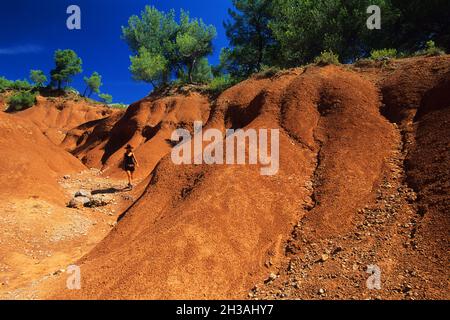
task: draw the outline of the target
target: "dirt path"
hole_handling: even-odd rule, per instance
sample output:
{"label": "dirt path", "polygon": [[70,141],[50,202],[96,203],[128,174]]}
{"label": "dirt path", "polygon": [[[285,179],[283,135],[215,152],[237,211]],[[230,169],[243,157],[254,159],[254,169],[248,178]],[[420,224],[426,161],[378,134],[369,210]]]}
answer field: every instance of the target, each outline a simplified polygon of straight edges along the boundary
{"label": "dirt path", "polygon": [[36,197],[27,199],[9,199],[5,201],[0,201],[0,229],[4,231],[0,233],[0,299],[36,299],[40,297],[42,287],[46,281],[50,280],[56,275],[65,271],[68,265],[72,264],[88,252],[100,241],[106,236],[115,225],[119,215],[133,203],[138,191],[124,188],[126,180],[115,180],[102,176],[100,170],[90,169],[74,175],[61,177],[58,182],[65,191],[67,203],[77,191],[84,190],[104,200],[107,205],[99,207],[73,209],[52,204]]}

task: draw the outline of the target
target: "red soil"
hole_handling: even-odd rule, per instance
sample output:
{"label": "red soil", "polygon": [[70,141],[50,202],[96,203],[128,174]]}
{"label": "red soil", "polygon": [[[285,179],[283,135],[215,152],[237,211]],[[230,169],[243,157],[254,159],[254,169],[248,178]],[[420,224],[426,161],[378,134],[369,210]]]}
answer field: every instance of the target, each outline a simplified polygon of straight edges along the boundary
{"label": "red soil", "polygon": [[16,117],[24,118],[31,121],[40,128],[43,133],[55,144],[60,144],[66,136],[67,131],[88,122],[104,118],[118,111],[101,105],[95,105],[80,98],[78,102],[66,97],[47,98],[38,95],[36,105],[23,111],[15,113]]}
{"label": "red soil", "polygon": [[[104,175],[119,176],[123,147],[132,143],[141,166],[137,173],[142,182],[142,195],[122,215],[113,231],[78,262],[82,273],[82,289],[78,291],[65,290],[66,275],[57,276],[42,288],[41,296],[54,298],[121,299],[284,298],[334,299],[351,298],[448,298],[449,221],[448,216],[450,163],[449,106],[450,56],[431,58],[416,58],[392,61],[382,68],[328,67],[311,67],[286,71],[268,79],[255,77],[232,87],[215,100],[193,92],[163,96],[153,95],[135,103],[126,110],[70,128],[61,145],[90,167],[102,168]],[[260,176],[259,166],[242,166],[174,165],[170,158],[170,135],[175,128],[191,129],[194,120],[202,120],[208,128],[217,128],[223,132],[230,128],[280,128],[280,170],[276,176]],[[382,290],[373,292],[365,288],[366,268],[370,264],[378,264],[382,270]],[[29,176],[38,176],[36,167]]]}
{"label": "red soil", "polygon": [[[209,106],[208,99],[198,94],[194,93],[187,96],[182,95],[163,98],[156,98],[151,96],[133,104],[126,110],[125,114],[119,113],[101,121],[88,124],[90,128],[87,132],[84,127],[77,128],[71,131],[63,144],[76,156],[90,167],[100,168],[107,174],[113,176],[123,176],[121,165],[125,146],[130,143],[135,149],[135,154],[142,168],[137,173],[137,178],[143,178],[147,176],[163,156],[170,152],[171,148],[166,140],[170,140],[171,134],[174,129],[191,124],[196,120],[207,120],[209,113]],[[78,137],[84,131],[84,137],[74,143],[74,137]]]}
{"label": "red soil", "polygon": [[2,183],[0,183],[0,198],[6,199],[10,198],[31,197],[36,197],[62,204],[64,203],[62,191],[58,188],[57,179],[59,176],[83,170],[84,166],[73,156],[65,152],[50,142],[42,133],[36,125],[25,119],[21,119],[15,115],[0,113],[0,176]]}

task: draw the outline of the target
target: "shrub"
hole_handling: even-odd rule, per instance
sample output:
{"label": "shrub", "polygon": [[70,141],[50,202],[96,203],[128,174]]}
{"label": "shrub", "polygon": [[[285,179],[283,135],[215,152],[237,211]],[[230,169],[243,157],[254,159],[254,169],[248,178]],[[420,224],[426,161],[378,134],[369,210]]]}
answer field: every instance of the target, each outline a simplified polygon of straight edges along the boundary
{"label": "shrub", "polygon": [[216,77],[214,77],[209,84],[207,90],[208,91],[213,94],[219,94],[221,93],[232,86],[236,83],[236,80],[233,78],[228,74],[224,75],[223,75]]}
{"label": "shrub", "polygon": [[331,65],[329,64],[339,65],[339,56],[331,51],[332,50],[327,50],[325,51],[324,51],[318,56],[314,59],[314,63],[317,65],[322,66]]}
{"label": "shrub", "polygon": [[279,73],[282,69],[278,67],[274,66],[270,66],[264,65],[261,70],[260,72],[256,73],[255,77],[256,76],[258,78],[270,78],[274,76]]}
{"label": "shrub", "polygon": [[436,47],[435,42],[431,40],[430,40],[426,42],[425,47],[423,50],[420,50],[415,53],[416,56],[437,56],[445,54],[445,51],[442,49],[438,47]]}
{"label": "shrub", "polygon": [[68,86],[64,88],[64,90],[66,93],[73,94],[79,96],[80,96],[80,92],[76,89],[74,87]]}
{"label": "shrub", "polygon": [[111,108],[120,109],[124,109],[128,108],[128,105],[123,103],[115,103],[113,104],[109,104],[110,109]]}
{"label": "shrub", "polygon": [[13,82],[3,77],[0,77],[0,92],[2,92],[6,90],[11,88],[13,83]]}
{"label": "shrub", "polygon": [[30,75],[29,77],[36,86],[40,88],[41,87],[43,87],[48,80],[43,71],[41,70],[32,70],[30,71]]}
{"label": "shrub", "polygon": [[91,76],[89,77],[84,77],[84,82],[85,82],[87,86],[82,96],[86,96],[87,92],[88,96],[89,98],[92,94],[93,93],[97,93],[97,95],[100,91],[100,87],[102,86],[102,76],[97,72],[93,72]]}
{"label": "shrub", "polygon": [[395,49],[389,48],[391,49],[372,50],[371,53],[370,58],[374,60],[381,60],[395,58],[397,57],[397,50]]}
{"label": "shrub", "polygon": [[99,94],[99,96],[102,102],[107,103],[105,104],[110,104],[112,102],[113,98],[110,94]]}
{"label": "shrub", "polygon": [[36,101],[36,96],[35,94],[28,91],[21,91],[11,96],[8,100],[8,111],[17,111],[26,109],[34,105]]}
{"label": "shrub", "polygon": [[13,82],[11,86],[11,89],[18,90],[30,90],[32,87],[30,83],[26,80],[17,80]]}
{"label": "shrub", "polygon": [[445,51],[438,47],[436,47],[435,42],[431,40],[426,43],[425,52],[425,54],[429,56],[437,56],[445,54]]}

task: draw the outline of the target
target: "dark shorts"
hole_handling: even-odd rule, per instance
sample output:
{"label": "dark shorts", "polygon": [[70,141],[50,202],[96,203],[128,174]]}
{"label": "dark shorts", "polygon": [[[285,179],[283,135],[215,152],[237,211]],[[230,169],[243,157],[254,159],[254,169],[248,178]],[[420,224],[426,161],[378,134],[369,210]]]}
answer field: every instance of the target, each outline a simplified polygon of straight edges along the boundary
{"label": "dark shorts", "polygon": [[124,170],[127,171],[134,172],[135,170],[135,165],[130,164],[126,164],[124,167]]}

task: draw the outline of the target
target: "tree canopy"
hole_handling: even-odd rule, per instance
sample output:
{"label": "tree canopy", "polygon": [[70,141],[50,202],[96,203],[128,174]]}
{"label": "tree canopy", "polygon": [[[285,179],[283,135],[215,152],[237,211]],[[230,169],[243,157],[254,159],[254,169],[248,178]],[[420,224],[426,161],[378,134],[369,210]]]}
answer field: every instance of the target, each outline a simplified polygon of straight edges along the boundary
{"label": "tree canopy", "polygon": [[32,82],[38,87],[43,87],[44,85],[48,80],[46,76],[42,70],[31,70],[30,72],[30,76],[29,76]]}
{"label": "tree canopy", "polygon": [[88,92],[88,97],[89,97],[94,93],[98,93],[100,92],[100,88],[102,85],[102,76],[97,72],[93,72],[91,76],[89,77],[84,77],[84,83],[85,81],[87,87],[86,88],[83,95],[84,97]]}
{"label": "tree canopy", "polygon": [[226,30],[226,34],[230,42],[230,48],[222,51],[221,58],[222,68],[237,77],[246,77],[255,72],[259,72],[264,65],[270,65],[274,62],[276,43],[272,31],[269,27],[269,23],[273,17],[274,11],[272,0],[233,0],[233,4],[236,10],[229,9],[229,13],[231,20],[224,21],[224,26]]}
{"label": "tree canopy", "polygon": [[58,89],[61,89],[63,84],[67,84],[71,82],[72,77],[82,72],[82,61],[73,50],[69,49],[64,50],[57,50],[54,55],[55,67],[50,73],[53,81],[57,83]]}
{"label": "tree canopy", "polygon": [[199,71],[205,69],[203,58],[213,52],[212,40],[216,37],[216,30],[214,26],[205,24],[201,19],[191,19],[188,13],[181,10],[179,23],[177,22],[174,10],[164,13],[151,6],[146,6],[139,17],[135,15],[130,18],[126,27],[122,27],[122,37],[128,44],[133,54],[130,58],[131,62],[130,70],[134,79],[150,83],[156,87],[167,84],[173,76],[186,75],[185,80],[192,83],[196,81],[196,75]]}
{"label": "tree canopy", "polygon": [[104,93],[100,94],[99,95],[100,99],[105,103],[107,104],[111,104],[113,99],[112,95]]}
{"label": "tree canopy", "polygon": [[[382,0],[277,0],[270,1],[258,0],[232,0],[236,9],[229,12],[231,20],[225,23],[230,44],[230,48],[223,49],[221,58],[222,68],[234,75],[243,75],[258,71],[262,64],[272,66],[291,67],[308,63],[325,51],[331,51],[340,56],[343,62],[351,62],[358,58],[370,56],[372,49],[395,48],[402,52],[410,54],[424,48],[428,40],[434,40],[437,46],[443,47],[448,50],[450,45],[450,2],[445,0],[420,1]],[[368,30],[366,23],[369,16],[366,9],[372,5],[378,5],[381,10],[381,29]]]}

